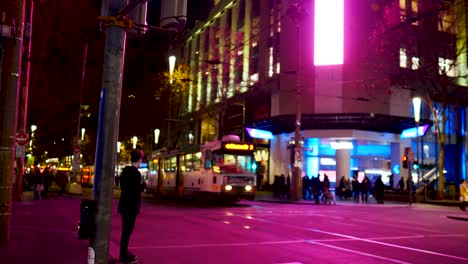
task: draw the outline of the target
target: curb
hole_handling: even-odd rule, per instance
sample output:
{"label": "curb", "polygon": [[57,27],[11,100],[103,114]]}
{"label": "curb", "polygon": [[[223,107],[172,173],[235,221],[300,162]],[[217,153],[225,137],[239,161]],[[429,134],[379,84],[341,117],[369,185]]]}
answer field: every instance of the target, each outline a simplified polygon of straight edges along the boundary
{"label": "curb", "polygon": [[457,220],[464,221],[468,221],[468,217],[454,216],[447,216],[447,218]]}

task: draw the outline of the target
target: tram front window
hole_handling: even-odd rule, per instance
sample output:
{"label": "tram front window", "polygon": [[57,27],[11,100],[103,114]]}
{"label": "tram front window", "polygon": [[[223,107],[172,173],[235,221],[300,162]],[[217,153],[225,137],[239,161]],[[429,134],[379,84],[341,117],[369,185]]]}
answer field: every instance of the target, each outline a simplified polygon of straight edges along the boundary
{"label": "tram front window", "polygon": [[225,172],[240,173],[253,172],[252,165],[254,161],[253,156],[249,155],[224,154],[214,154],[213,164],[219,166],[220,169]]}

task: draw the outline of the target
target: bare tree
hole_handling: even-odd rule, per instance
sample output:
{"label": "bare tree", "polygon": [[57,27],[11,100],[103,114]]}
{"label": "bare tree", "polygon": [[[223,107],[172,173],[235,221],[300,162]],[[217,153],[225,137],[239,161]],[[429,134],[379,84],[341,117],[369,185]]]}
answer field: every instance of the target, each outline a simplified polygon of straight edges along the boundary
{"label": "bare tree", "polygon": [[413,94],[423,97],[431,112],[439,147],[438,168],[438,191],[439,197],[443,197],[445,188],[444,167],[446,136],[445,126],[451,106],[465,104],[465,99],[460,93],[460,87],[466,83],[466,52],[466,41],[459,39],[465,34],[457,34],[457,31],[464,29],[457,27],[456,12],[457,1],[395,1],[387,0],[373,3],[373,9],[380,22],[373,29],[370,39],[377,51],[385,56],[389,56],[400,63],[396,65],[377,67],[387,71],[392,84],[401,88],[411,90]]}

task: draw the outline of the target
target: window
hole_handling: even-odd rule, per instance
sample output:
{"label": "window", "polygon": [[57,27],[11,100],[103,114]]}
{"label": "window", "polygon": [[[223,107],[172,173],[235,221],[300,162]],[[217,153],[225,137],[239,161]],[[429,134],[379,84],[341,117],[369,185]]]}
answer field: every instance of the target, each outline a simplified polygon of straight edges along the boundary
{"label": "window", "polygon": [[252,165],[255,161],[252,155],[240,155],[221,153],[214,153],[213,158],[213,165],[219,168],[221,172],[242,173],[249,172],[253,171]]}
{"label": "window", "polygon": [[198,152],[193,155],[193,170],[195,171],[199,171],[201,168],[201,152]]}
{"label": "window", "polygon": [[177,165],[176,160],[177,160],[176,157],[171,157],[170,160],[170,165],[169,169],[170,167],[169,171],[171,172],[175,172],[176,170]]}
{"label": "window", "polygon": [[212,151],[210,150],[206,150],[205,153],[205,169],[211,169],[212,167]]}
{"label": "window", "polygon": [[[411,0],[411,10],[412,16],[413,18],[417,18],[418,14],[419,5],[418,0]],[[411,24],[418,26],[416,25],[419,25],[419,21],[417,19],[416,21]]]}
{"label": "window", "polygon": [[418,70],[420,66],[419,62],[419,58],[417,57],[412,57],[412,70]]}
{"label": "window", "polygon": [[252,2],[252,18],[255,18],[260,16],[260,1],[256,0],[255,0],[253,1]]}
{"label": "window", "polygon": [[274,69],[273,60],[273,47],[270,47],[269,50],[269,65],[268,76],[271,77],[273,76],[273,67]]}
{"label": "window", "polygon": [[239,9],[237,25],[237,29],[240,29],[244,27],[245,23],[245,0],[241,0],[240,2]]}
{"label": "window", "polygon": [[210,45],[210,28],[206,28],[205,33],[204,43],[204,47],[205,57],[207,57],[209,51]]}
{"label": "window", "polygon": [[232,10],[231,8],[227,10],[226,17],[226,25],[229,30],[231,29],[232,23]]}
{"label": "window", "polygon": [[185,172],[186,170],[185,157],[186,156],[182,155],[179,157],[180,171],[181,172]]}
{"label": "window", "polygon": [[446,9],[441,11],[439,14],[438,29],[438,30],[442,32],[446,32],[452,34],[456,34],[457,30],[456,24],[455,21],[455,14],[453,6],[454,5],[446,4]]}
{"label": "window", "polygon": [[440,57],[438,58],[439,64],[439,74],[444,74],[451,77],[455,77],[456,73],[454,61],[450,59],[445,59]]}
{"label": "window", "polygon": [[402,48],[400,48],[400,67],[403,68],[407,68],[407,58],[406,49]]}
{"label": "window", "polygon": [[402,22],[406,21],[407,14],[406,9],[406,0],[401,0],[399,1],[400,9],[400,21]]}
{"label": "window", "polygon": [[249,68],[250,72],[250,76],[251,76],[258,73],[258,58],[259,48],[257,43],[256,41],[251,44],[250,59],[250,64]]}

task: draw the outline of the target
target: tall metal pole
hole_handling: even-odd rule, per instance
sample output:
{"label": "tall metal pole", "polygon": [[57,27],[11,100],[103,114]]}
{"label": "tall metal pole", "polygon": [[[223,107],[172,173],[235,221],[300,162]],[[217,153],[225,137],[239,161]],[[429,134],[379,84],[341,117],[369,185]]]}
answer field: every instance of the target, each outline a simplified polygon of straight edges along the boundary
{"label": "tall metal pole", "polygon": [[[30,65],[32,42],[32,28],[33,20],[34,4],[34,0],[29,0],[29,17],[27,22],[29,26],[27,33],[25,29],[25,35],[28,34],[27,41],[27,45],[25,50],[26,60],[25,59],[26,64],[24,68],[25,72],[22,77],[23,77],[24,83],[22,83],[21,88],[19,107],[18,131],[22,132],[26,132],[27,124],[28,101],[28,97],[30,74]],[[16,178],[14,186],[13,195],[13,201],[19,201],[22,199],[23,177],[24,171],[25,145],[17,147],[21,149],[16,155]]]}
{"label": "tall metal pole", "polygon": [[3,66],[9,70],[2,70],[2,81],[0,89],[0,111],[1,115],[0,140],[0,245],[8,243],[9,237],[11,206],[11,197],[12,193],[11,185],[14,174],[14,155],[18,113],[17,112],[19,97],[23,41],[24,22],[25,14],[25,5],[23,0],[15,1],[0,1],[0,12],[4,14],[7,19],[0,23],[11,27],[11,34],[7,36],[3,36],[0,32],[0,44],[4,49]]}
{"label": "tall metal pole", "polygon": [[[83,59],[82,74],[80,89],[79,103],[79,107],[77,123],[77,127],[76,142],[75,141],[76,146],[81,146],[80,134],[81,118],[81,113],[82,99],[84,83],[86,70],[87,54],[87,46],[88,48],[87,42],[84,47]],[[80,171],[80,152],[76,152],[78,153],[74,153],[73,168],[73,176],[71,180],[72,182],[76,182],[77,181],[77,177]]]}
{"label": "tall metal pole", "polygon": [[[302,92],[301,81],[301,55],[302,57],[301,50],[301,23],[300,18],[298,13],[296,14],[296,21],[297,33],[297,51],[296,86],[296,107],[295,130],[295,135],[294,140],[295,144],[294,148],[294,169],[292,175],[291,187],[290,194],[290,199],[294,201],[300,200],[302,197],[301,185],[303,150],[302,144],[301,125]],[[297,8],[296,12],[300,12]]]}
{"label": "tall metal pole", "polygon": [[[126,34],[125,29],[114,25],[111,25],[106,28],[106,37],[104,53],[103,76],[101,94],[101,101],[96,152],[94,185],[95,191],[95,199],[97,199],[98,206],[96,220],[96,237],[94,241],[90,241],[89,258],[95,253],[95,264],[102,264],[108,263],[108,256],[112,209],[113,181],[115,170],[116,149],[117,143],[120,113],[122,83],[124,62]],[[127,2],[126,0],[109,0],[102,2],[102,7],[101,12],[102,16],[111,16],[115,15],[124,7]],[[94,246],[94,253],[92,249]]]}

